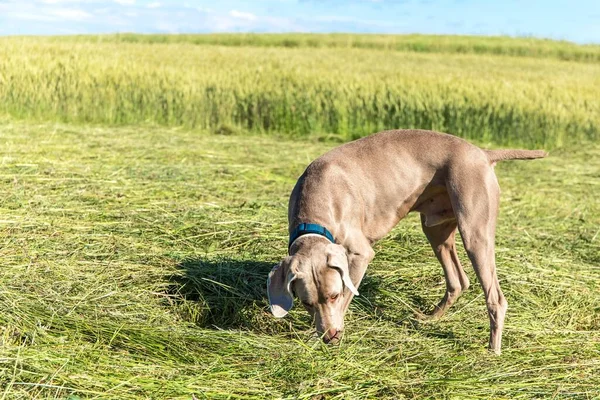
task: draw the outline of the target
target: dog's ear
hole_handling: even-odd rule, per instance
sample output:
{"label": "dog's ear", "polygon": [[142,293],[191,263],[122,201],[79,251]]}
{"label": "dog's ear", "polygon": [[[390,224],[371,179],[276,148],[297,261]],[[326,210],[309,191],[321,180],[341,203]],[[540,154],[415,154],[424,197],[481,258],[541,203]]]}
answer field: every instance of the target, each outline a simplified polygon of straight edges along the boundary
{"label": "dog's ear", "polygon": [[291,288],[291,285],[296,276],[291,270],[289,257],[273,267],[268,276],[267,285],[268,298],[272,314],[277,318],[281,318],[285,316],[293,306],[293,296]]}
{"label": "dog's ear", "polygon": [[354,285],[350,277],[348,261],[345,248],[341,245],[330,243],[327,247],[327,264],[329,267],[337,269],[341,276],[344,284],[354,295],[358,296],[359,294],[357,289]]}

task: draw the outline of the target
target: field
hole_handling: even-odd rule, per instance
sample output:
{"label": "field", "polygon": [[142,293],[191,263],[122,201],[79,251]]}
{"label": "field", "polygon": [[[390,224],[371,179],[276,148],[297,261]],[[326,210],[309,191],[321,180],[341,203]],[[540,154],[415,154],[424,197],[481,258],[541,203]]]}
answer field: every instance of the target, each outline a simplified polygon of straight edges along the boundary
{"label": "field", "polygon": [[570,42],[528,38],[428,35],[329,34],[249,34],[163,35],[155,34],[151,35],[129,34],[121,34],[94,36],[80,35],[55,37],[58,42],[144,43],[148,44],[181,43],[200,45],[271,47],[302,48],[312,48],[373,49],[424,53],[477,54],[486,54],[549,58],[564,60],[592,62],[600,61],[600,45],[576,45]]}
{"label": "field", "polygon": [[[592,60],[530,55],[406,51],[381,48],[239,45],[193,43],[193,38],[166,40],[77,37],[73,38],[0,38],[0,147],[0,398],[158,398],[202,399],[259,398],[600,398],[600,145],[598,141],[600,65]],[[376,256],[346,319],[347,332],[340,346],[325,346],[313,336],[309,316],[297,306],[286,319],[276,320],[268,312],[265,287],[267,271],[287,253],[287,198],[298,176],[312,159],[345,140],[403,124],[449,130],[485,147],[517,146],[546,148],[551,154],[544,160],[503,162],[496,167],[502,192],[497,238],[497,259],[500,281],[509,304],[501,357],[487,353],[488,320],[482,293],[462,248],[458,251],[473,286],[440,321],[421,323],[414,318],[416,311],[430,309],[444,294],[443,274],[419,226],[417,215],[411,215],[375,246]],[[385,115],[385,104],[401,107]],[[559,43],[582,53],[588,49]],[[270,105],[259,113],[256,104]]]}
{"label": "field", "polygon": [[292,137],[304,137],[317,134],[348,140],[390,127],[433,129],[498,144],[552,147],[600,139],[600,63],[565,61],[555,57],[542,58],[468,53],[420,53],[366,48],[296,48],[245,46],[202,46],[184,41],[163,44],[118,42],[110,36],[103,41],[92,42],[90,37],[62,41],[56,38],[2,38],[0,45],[0,112],[25,120],[57,120],[62,122],[125,125],[148,123],[228,132],[240,130],[258,133],[276,133]]}

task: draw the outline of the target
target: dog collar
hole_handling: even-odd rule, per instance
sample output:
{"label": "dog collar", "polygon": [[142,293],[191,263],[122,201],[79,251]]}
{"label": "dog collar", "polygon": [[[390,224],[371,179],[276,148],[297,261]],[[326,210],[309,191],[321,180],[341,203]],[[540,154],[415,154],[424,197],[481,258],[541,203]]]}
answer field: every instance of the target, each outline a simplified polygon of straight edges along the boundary
{"label": "dog collar", "polygon": [[334,237],[329,230],[322,226],[318,224],[308,223],[302,223],[296,227],[290,236],[289,242],[288,249],[292,246],[293,242],[301,236],[308,234],[316,234],[327,238],[330,242],[335,243]]}

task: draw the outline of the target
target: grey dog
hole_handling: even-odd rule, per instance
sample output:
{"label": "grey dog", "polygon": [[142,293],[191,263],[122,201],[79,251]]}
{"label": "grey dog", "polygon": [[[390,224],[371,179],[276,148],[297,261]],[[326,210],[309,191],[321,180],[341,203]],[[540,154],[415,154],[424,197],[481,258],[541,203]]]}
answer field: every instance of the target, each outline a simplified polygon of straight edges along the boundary
{"label": "grey dog", "polygon": [[470,285],[456,253],[455,234],[458,227],[465,248],[484,292],[490,323],[489,350],[499,354],[505,315],[508,305],[499,285],[496,272],[494,243],[500,191],[493,167],[500,160],[543,158],[547,154],[540,150],[484,150],[452,135],[422,130],[393,130],[378,133],[337,147],[312,162],[299,179],[291,194],[288,213],[290,239],[288,256],[272,269],[268,279],[268,293],[271,310],[275,317],[284,317],[293,306],[294,296],[298,297],[315,320],[317,330],[326,343],[340,341],[344,327],[344,316],[369,264],[374,256],[373,243],[382,238],[410,211],[420,212],[422,228],[443,268],[446,284],[446,293],[430,316],[439,318]]}

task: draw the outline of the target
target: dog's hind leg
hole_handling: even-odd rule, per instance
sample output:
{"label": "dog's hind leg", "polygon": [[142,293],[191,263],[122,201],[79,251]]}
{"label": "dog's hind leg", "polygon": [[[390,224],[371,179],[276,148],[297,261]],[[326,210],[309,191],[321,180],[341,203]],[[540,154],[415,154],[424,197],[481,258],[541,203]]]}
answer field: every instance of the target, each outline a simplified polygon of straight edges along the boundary
{"label": "dog's hind leg", "polygon": [[461,168],[451,171],[448,189],[464,245],[484,292],[490,323],[490,334],[489,347],[491,351],[500,354],[502,333],[508,304],[503,294],[497,277],[495,259],[495,232],[500,192],[497,181],[492,169],[487,166],[479,168],[475,167],[467,169]]}
{"label": "dog's hind leg", "polygon": [[446,293],[439,303],[434,309],[429,318],[439,318],[454,304],[463,291],[467,290],[469,286],[469,280],[461,265],[456,252],[455,240],[455,236],[457,225],[456,220],[451,220],[435,226],[426,226],[427,217],[421,213],[421,222],[422,228],[436,256],[443,268],[446,284]]}

